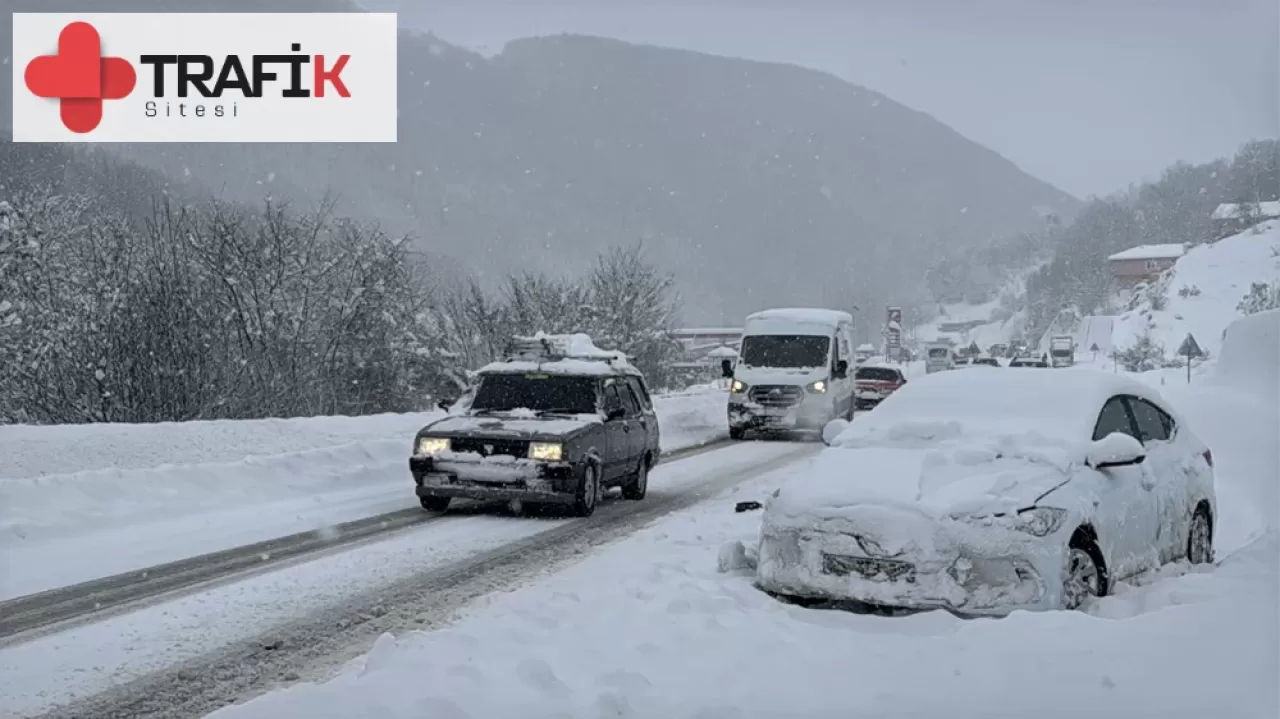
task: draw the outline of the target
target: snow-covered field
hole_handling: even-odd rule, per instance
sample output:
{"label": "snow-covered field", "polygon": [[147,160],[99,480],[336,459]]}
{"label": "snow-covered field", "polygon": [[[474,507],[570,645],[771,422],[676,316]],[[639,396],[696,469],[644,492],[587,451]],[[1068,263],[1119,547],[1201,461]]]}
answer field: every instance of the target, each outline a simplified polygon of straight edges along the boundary
{"label": "snow-covered field", "polygon": [[[0,426],[0,600],[157,564],[416,506],[406,460],[414,433],[440,413],[421,414],[126,425]],[[727,436],[724,391],[709,390],[655,397],[664,450],[670,451]]]}
{"label": "snow-covered field", "polygon": [[961,620],[940,611],[896,619],[805,609],[779,603],[753,588],[750,576],[717,573],[718,551],[727,540],[755,541],[760,516],[733,513],[733,500],[762,498],[787,478],[806,471],[804,463],[740,486],[735,497],[701,504],[590,557],[567,571],[515,593],[492,598],[447,630],[384,635],[367,655],[326,684],[301,684],[213,714],[218,719],[272,719],[283,716],[417,718],[649,717],[703,719],[810,717],[1125,717],[1264,719],[1280,715],[1278,691],[1280,618],[1280,542],[1276,437],[1280,435],[1274,393],[1280,312],[1248,331],[1231,334],[1239,360],[1225,347],[1214,385],[1171,392],[1169,398],[1214,448],[1220,505],[1219,566],[1190,572],[1173,565],[1088,606],[1087,612],[1019,612],[1000,620]]}

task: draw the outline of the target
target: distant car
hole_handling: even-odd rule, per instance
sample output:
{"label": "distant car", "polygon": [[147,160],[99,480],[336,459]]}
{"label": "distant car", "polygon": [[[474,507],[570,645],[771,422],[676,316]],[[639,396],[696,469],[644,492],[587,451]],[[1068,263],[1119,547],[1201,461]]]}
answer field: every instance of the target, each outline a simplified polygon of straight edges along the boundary
{"label": "distant car", "polygon": [[954,359],[954,364],[956,368],[968,366],[972,363],[972,358],[967,355],[959,355]]}
{"label": "distant car", "polygon": [[949,610],[962,615],[1003,614],[1015,609],[1077,609],[1088,597],[1106,595],[1117,582],[1172,561],[1212,562],[1217,517],[1212,454],[1153,388],[1136,380],[1093,371],[1062,373],[940,373],[916,380],[894,393],[875,411],[857,416],[804,473],[781,487],[765,507],[758,554],[757,585],[774,595],[802,602],[836,600],[875,607]]}
{"label": "distant car", "polygon": [[640,500],[646,496],[648,473],[659,460],[659,426],[644,377],[619,354],[597,350],[586,335],[559,335],[515,339],[506,361],[492,363],[479,370],[479,384],[451,415],[431,423],[416,434],[409,465],[423,509],[443,512],[454,498],[518,501],[524,509],[544,504],[568,505],[578,517],[592,514],[603,488],[620,485],[624,499]]}
{"label": "distant car", "polygon": [[1047,368],[1050,366],[1048,362],[1039,357],[1016,357],[1009,362],[1008,367],[1013,368]]}
{"label": "distant car", "polygon": [[855,409],[860,410],[872,409],[908,381],[900,369],[894,367],[876,366],[863,366],[856,369],[855,374]]}
{"label": "distant car", "polygon": [[972,360],[972,366],[979,366],[1002,367],[995,357],[977,357]]}

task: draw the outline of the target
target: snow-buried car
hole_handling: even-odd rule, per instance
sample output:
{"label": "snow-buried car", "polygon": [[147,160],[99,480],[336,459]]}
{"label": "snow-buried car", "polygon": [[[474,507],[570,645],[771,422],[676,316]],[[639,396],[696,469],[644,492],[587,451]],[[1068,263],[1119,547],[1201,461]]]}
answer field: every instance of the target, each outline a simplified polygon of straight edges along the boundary
{"label": "snow-buried car", "polygon": [[1136,380],[1099,372],[1013,373],[989,368],[932,374],[895,391],[874,412],[858,415],[803,474],[784,484],[764,508],[756,571],[757,585],[774,595],[799,600],[850,602],[873,607],[950,610],[960,614],[1003,614],[1015,609],[1076,608],[1090,596],[1104,595],[1117,581],[1173,561],[1212,562],[1216,510],[1212,455],[1154,389]]}
{"label": "snow-buried car", "polygon": [[450,416],[431,423],[417,433],[409,463],[423,509],[444,512],[453,498],[509,501],[527,509],[543,504],[568,505],[577,516],[591,515],[604,488],[621,485],[624,498],[638,500],[646,495],[648,474],[659,458],[659,428],[652,401],[641,373],[620,353],[601,350],[586,335],[542,335],[515,338],[508,348],[507,359],[481,367],[475,388],[452,409]]}

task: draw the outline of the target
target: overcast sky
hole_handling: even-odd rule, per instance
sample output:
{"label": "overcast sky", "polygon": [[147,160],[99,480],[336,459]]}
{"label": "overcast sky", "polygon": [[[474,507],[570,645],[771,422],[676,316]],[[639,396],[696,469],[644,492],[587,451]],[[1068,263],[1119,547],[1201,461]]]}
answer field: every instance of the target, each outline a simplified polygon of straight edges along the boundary
{"label": "overcast sky", "polygon": [[1243,140],[1280,135],[1280,11],[1275,0],[686,0],[677,3],[640,0],[360,0],[369,9],[399,10],[401,25],[430,30],[446,41],[496,53],[510,38],[563,32],[584,33],[755,59],[790,62],[828,71],[930,114],[1037,175],[1078,196],[1104,194],[1155,175],[1179,158],[1197,162],[1231,154]]}

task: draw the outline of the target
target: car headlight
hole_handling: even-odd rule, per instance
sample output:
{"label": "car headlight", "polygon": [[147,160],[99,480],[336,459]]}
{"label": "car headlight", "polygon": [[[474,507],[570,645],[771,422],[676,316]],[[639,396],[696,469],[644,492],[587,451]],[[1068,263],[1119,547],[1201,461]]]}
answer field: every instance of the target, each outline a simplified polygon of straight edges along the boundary
{"label": "car headlight", "polygon": [[563,445],[559,443],[534,442],[530,444],[529,451],[529,457],[534,460],[541,461],[561,461],[563,457]]}
{"label": "car headlight", "polygon": [[448,451],[451,449],[451,440],[448,438],[432,437],[422,437],[417,440],[416,455],[433,455]]}
{"label": "car headlight", "polygon": [[745,393],[749,387],[740,380],[734,379],[731,384],[731,393],[738,394]]}
{"label": "car headlight", "polygon": [[1017,512],[1016,521],[1013,528],[1037,537],[1045,537],[1060,529],[1068,513],[1065,509],[1046,507],[1034,507]]}
{"label": "car headlight", "polygon": [[827,390],[827,383],[823,380],[818,380],[806,386],[806,390],[812,393],[825,393]]}

